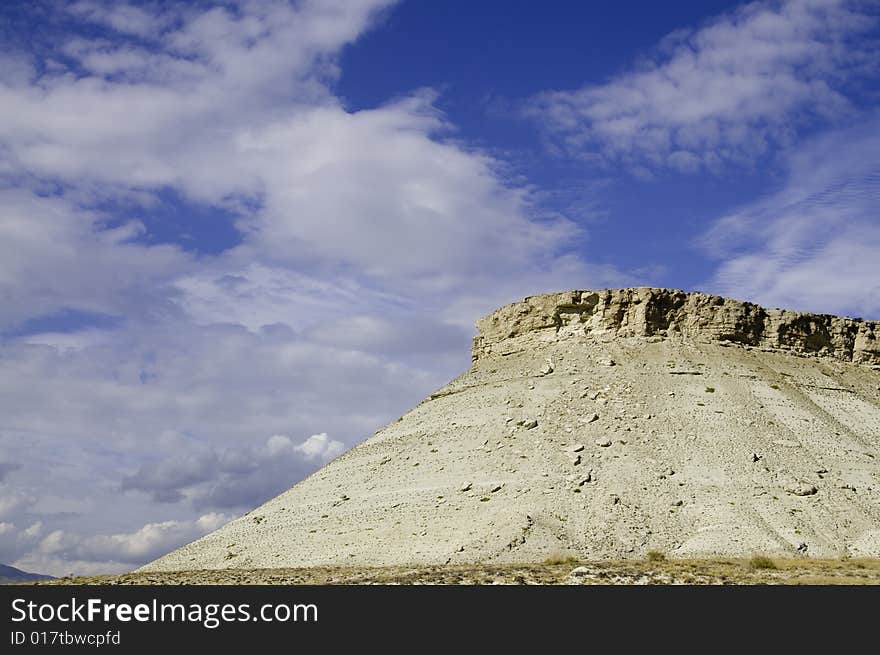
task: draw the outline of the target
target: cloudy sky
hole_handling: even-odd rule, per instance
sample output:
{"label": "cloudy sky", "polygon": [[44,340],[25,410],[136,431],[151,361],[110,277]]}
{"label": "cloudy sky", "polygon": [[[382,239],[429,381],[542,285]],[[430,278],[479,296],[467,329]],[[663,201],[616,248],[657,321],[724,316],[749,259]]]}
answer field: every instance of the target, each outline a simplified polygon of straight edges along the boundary
{"label": "cloudy sky", "polygon": [[875,0],[806,0],[735,2],[429,0],[267,0],[185,3],[9,0],[0,7],[0,562],[55,575],[128,570],[206,532],[283,490],[400,414],[467,367],[474,320],[500,304],[554,289],[647,285],[713,292],[770,305],[880,319],[880,4]]}

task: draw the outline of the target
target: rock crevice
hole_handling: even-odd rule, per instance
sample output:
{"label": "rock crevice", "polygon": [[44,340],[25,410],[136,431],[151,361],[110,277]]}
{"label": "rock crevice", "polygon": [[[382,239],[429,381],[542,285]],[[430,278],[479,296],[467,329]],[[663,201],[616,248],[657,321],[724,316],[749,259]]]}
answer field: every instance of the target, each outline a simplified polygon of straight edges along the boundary
{"label": "rock crevice", "polygon": [[638,287],[634,288],[595,290],[576,290],[530,297],[500,308],[477,322],[478,334],[473,341],[473,361],[495,354],[504,354],[506,343],[528,333],[542,331],[559,339],[575,336],[646,337],[682,337],[700,342],[731,343],[794,354],[830,357],[858,364],[880,365],[880,326],[879,322],[824,314],[812,314],[780,309],[767,309],[755,304],[714,295],[670,289]]}

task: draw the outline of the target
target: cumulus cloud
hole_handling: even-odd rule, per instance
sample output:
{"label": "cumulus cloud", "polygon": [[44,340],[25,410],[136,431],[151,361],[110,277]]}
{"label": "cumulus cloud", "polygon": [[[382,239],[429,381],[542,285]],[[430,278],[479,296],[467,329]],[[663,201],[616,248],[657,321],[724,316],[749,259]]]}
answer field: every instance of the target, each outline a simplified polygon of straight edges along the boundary
{"label": "cumulus cloud", "polygon": [[700,241],[703,248],[720,262],[712,284],[719,292],[753,300],[766,305],[880,318],[880,279],[877,274],[877,262],[880,258],[880,226],[877,209],[880,204],[880,119],[875,117],[848,128],[823,135],[793,152],[789,160],[787,181],[778,192],[720,218]]}
{"label": "cumulus cloud", "polygon": [[88,0],[80,0],[69,5],[67,9],[72,15],[91,22],[106,26],[118,32],[148,38],[167,27],[168,16],[149,12],[133,4],[110,2],[99,2]]}
{"label": "cumulus cloud", "polygon": [[187,271],[187,259],[176,245],[144,246],[131,241],[143,228],[135,223],[107,230],[101,229],[101,214],[84,208],[62,197],[44,197],[32,190],[17,188],[0,188],[0,295],[7,301],[0,304],[0,333],[18,327],[28,319],[54,313],[68,308],[104,315],[138,315],[148,298],[160,302],[163,286],[172,275]]}
{"label": "cumulus cloud", "polygon": [[[506,181],[494,158],[446,139],[453,127],[436,107],[434,91],[420,90],[376,108],[352,112],[332,93],[339,51],[370,27],[392,3],[382,0],[200,2],[195,5],[72,2],[50,45],[8,51],[0,60],[0,294],[9,301],[0,306],[0,451],[12,461],[28,463],[15,473],[17,488],[38,502],[10,510],[10,526],[45,525],[41,539],[20,537],[1,556],[36,570],[89,572],[139,563],[194,536],[197,515],[241,512],[292,484],[409,407],[469,364],[468,344],[474,319],[501,302],[555,288],[609,284],[627,279],[612,267],[591,266],[571,251],[580,235],[572,221],[542,213],[530,190]],[[236,239],[221,252],[182,248],[187,213],[195,206],[233,219]],[[154,230],[152,216],[169,190],[181,201],[177,235]],[[69,314],[80,318],[75,327],[32,328]]]}
{"label": "cumulus cloud", "polygon": [[[14,566],[61,576],[71,573],[86,574],[126,571],[141,562],[156,558],[179,545],[196,539],[220,527],[233,518],[216,512],[210,512],[190,521],[168,521],[146,524],[132,532],[106,535],[85,536],[56,529],[43,536],[40,524],[19,532],[12,526],[10,534],[22,542],[29,542],[33,547],[20,557],[12,560]],[[0,541],[6,536],[0,523]]]}
{"label": "cumulus cloud", "polygon": [[176,502],[185,497],[198,507],[208,506],[230,508],[250,507],[266,500],[290,486],[292,480],[300,479],[344,451],[345,446],[343,442],[329,438],[325,432],[311,436],[299,444],[286,435],[272,435],[261,448],[228,448],[223,450],[205,446],[193,448],[181,455],[170,455],[158,461],[140,465],[137,472],[122,479],[122,489],[148,492],[158,502]]}
{"label": "cumulus cloud", "polygon": [[33,506],[37,502],[37,498],[31,495],[16,491],[11,490],[7,492],[4,490],[0,490],[0,518],[7,518],[13,516],[17,516],[20,510]]}
{"label": "cumulus cloud", "polygon": [[570,91],[548,91],[533,100],[529,113],[558,138],[569,152],[602,161],[624,163],[637,173],[664,167],[690,173],[701,169],[718,170],[730,162],[747,162],[766,153],[771,146],[787,144],[793,131],[806,120],[825,120],[847,114],[851,107],[845,91],[853,79],[868,71],[876,72],[876,40],[862,37],[877,24],[876,5],[855,0],[788,0],[749,3],[694,30],[680,30],[666,37],[653,57],[605,82]]}
{"label": "cumulus cloud", "polygon": [[0,521],[0,559],[5,563],[11,563],[16,561],[27,553],[35,549],[39,544],[43,531],[43,524],[38,521],[21,528],[15,523],[11,521]]}

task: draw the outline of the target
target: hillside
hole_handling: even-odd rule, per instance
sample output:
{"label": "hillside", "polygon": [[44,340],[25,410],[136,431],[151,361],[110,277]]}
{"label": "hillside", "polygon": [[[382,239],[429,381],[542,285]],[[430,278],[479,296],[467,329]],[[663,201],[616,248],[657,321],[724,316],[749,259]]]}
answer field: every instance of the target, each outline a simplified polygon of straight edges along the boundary
{"label": "hillside", "polygon": [[372,566],[539,562],[558,555],[588,560],[643,558],[651,550],[673,558],[771,556],[828,558],[880,556],[880,327],[876,322],[776,310],[710,295],[660,289],[637,288],[550,294],[508,305],[479,321],[470,369],[376,434],[282,494],[222,528],[143,567],[142,571],[332,566]]}

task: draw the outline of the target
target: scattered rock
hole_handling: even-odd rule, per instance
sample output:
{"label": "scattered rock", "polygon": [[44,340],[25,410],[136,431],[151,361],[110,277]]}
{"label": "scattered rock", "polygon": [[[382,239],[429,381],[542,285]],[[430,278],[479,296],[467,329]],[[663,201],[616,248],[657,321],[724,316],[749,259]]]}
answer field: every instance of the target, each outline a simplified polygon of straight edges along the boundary
{"label": "scattered rock", "polygon": [[575,444],[569,448],[569,452],[576,453],[580,452],[584,450],[584,445],[582,444]]}
{"label": "scattered rock", "polygon": [[602,359],[598,360],[598,363],[603,366],[612,367],[616,365],[616,361],[610,358],[604,358],[606,359]]}
{"label": "scattered rock", "polygon": [[571,459],[571,463],[575,466],[580,465],[582,459],[580,454],[575,454],[569,459]]}
{"label": "scattered rock", "polygon": [[499,491],[504,488],[504,484],[503,482],[493,486],[490,490],[490,493],[494,493]]}
{"label": "scattered rock", "polygon": [[554,367],[551,361],[548,360],[545,364],[540,370],[539,373],[542,377],[550,374],[554,372]]}
{"label": "scattered rock", "polygon": [[523,427],[526,429],[533,429],[537,427],[539,422],[535,419],[528,419],[523,422]]}
{"label": "scattered rock", "polygon": [[466,492],[471,490],[473,485],[472,486],[472,482],[467,482],[463,484],[462,484],[460,488],[459,489],[460,492]]}
{"label": "scattered rock", "polygon": [[600,447],[608,447],[612,445],[612,440],[607,438],[603,438],[596,439],[595,444]]}
{"label": "scattered rock", "polygon": [[783,485],[783,490],[790,494],[798,496],[808,496],[816,494],[818,490],[815,486],[805,482],[790,482]]}
{"label": "scattered rock", "polygon": [[595,391],[591,393],[590,392],[589,398],[594,401],[598,399],[600,395],[600,391]]}
{"label": "scattered rock", "polygon": [[754,463],[759,461],[762,459],[762,455],[759,454],[755,452],[754,451],[751,455],[751,461]]}
{"label": "scattered rock", "polygon": [[681,500],[677,500],[672,503],[672,506],[676,507],[680,507],[683,506],[684,502]]}
{"label": "scattered rock", "polygon": [[662,480],[672,476],[676,473],[675,472],[671,467],[667,467],[661,471],[658,477]]}

